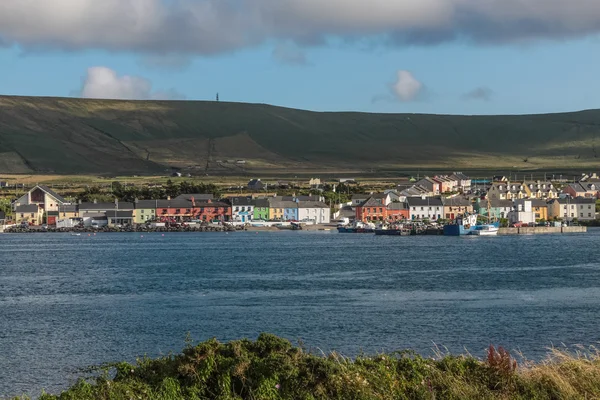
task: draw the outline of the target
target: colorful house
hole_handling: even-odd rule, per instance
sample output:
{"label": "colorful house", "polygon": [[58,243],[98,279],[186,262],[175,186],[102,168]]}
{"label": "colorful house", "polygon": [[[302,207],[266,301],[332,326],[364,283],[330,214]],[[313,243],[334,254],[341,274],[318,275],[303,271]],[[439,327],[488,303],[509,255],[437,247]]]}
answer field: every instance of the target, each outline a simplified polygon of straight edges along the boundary
{"label": "colorful house", "polygon": [[30,204],[28,205],[20,205],[15,208],[14,213],[14,220],[16,224],[27,223],[31,225],[41,225],[43,222],[44,211],[43,208],[35,204]]}
{"label": "colorful house", "polygon": [[508,217],[508,213],[513,210],[514,205],[512,200],[506,200],[490,199],[489,210],[487,201],[478,199],[474,206],[474,211],[480,215],[494,219],[503,219]]}
{"label": "colorful house", "polygon": [[394,222],[409,219],[410,215],[408,207],[405,203],[399,202],[395,202],[389,204],[386,209],[386,220],[390,222]]}
{"label": "colorful house", "polygon": [[152,221],[156,219],[156,211],[158,207],[158,200],[136,200],[134,203],[135,207],[134,216],[134,224],[144,224],[149,221]]}
{"label": "colorful house", "polygon": [[450,220],[454,220],[454,219],[467,213],[473,213],[473,205],[470,200],[462,196],[458,196],[454,197],[446,198],[442,199],[443,205],[443,218]]}
{"label": "colorful house", "polygon": [[270,207],[268,199],[256,199],[254,202],[253,216],[253,220],[261,220],[265,221],[269,220],[270,216]]}
{"label": "colorful house", "polygon": [[377,221],[383,221],[387,219],[387,205],[385,205],[383,199],[377,199],[372,196],[355,208],[356,215],[355,219],[358,221],[368,222]]}

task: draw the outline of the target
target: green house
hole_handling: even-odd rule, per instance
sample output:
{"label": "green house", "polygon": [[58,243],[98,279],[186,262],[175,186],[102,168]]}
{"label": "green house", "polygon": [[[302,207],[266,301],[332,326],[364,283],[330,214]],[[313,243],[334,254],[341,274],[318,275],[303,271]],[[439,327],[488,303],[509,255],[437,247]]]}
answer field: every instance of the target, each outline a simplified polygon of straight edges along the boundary
{"label": "green house", "polygon": [[265,220],[265,221],[269,220],[269,203],[268,199],[258,199],[255,203],[253,215],[253,220]]}

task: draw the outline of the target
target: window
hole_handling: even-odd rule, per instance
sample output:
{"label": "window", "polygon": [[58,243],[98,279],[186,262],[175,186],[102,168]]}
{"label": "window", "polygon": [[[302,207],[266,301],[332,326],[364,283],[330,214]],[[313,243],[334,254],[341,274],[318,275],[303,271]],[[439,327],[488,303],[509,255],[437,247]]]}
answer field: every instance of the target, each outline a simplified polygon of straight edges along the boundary
{"label": "window", "polygon": [[22,212],[21,214],[21,218],[24,218],[24,214]]}
{"label": "window", "polygon": [[383,211],[383,209],[381,208],[379,208],[379,213],[382,213]]}
{"label": "window", "polygon": [[424,209],[424,207],[421,207],[421,211],[425,210]]}
{"label": "window", "polygon": [[162,212],[163,214],[167,214],[167,209],[163,209]]}
{"label": "window", "polygon": [[588,217],[591,217],[591,213],[588,213]]}
{"label": "window", "polygon": [[186,209],[186,213],[189,213],[187,214],[191,213],[191,209]]}
{"label": "window", "polygon": [[181,210],[180,209],[176,209],[175,213],[178,214],[182,213],[181,212]]}
{"label": "window", "polygon": [[143,209],[139,211],[141,212],[139,213],[144,214],[144,210]]}
{"label": "window", "polygon": [[591,205],[588,205],[588,209],[591,209]]}

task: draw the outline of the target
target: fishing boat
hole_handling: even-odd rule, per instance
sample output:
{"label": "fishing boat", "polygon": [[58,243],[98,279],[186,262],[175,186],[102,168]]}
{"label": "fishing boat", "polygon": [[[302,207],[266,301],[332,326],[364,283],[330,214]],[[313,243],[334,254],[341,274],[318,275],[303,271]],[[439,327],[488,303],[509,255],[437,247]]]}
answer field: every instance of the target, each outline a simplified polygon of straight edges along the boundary
{"label": "fishing boat", "polygon": [[398,236],[410,236],[411,234],[412,228],[403,224],[397,225],[385,225],[377,227],[374,231],[375,235]]}
{"label": "fishing boat", "polygon": [[364,223],[357,221],[352,224],[343,226],[338,226],[337,229],[339,233],[371,233],[375,232],[375,225],[368,223]]}
{"label": "fishing boat", "polygon": [[71,236],[81,236],[81,233],[71,233]]}

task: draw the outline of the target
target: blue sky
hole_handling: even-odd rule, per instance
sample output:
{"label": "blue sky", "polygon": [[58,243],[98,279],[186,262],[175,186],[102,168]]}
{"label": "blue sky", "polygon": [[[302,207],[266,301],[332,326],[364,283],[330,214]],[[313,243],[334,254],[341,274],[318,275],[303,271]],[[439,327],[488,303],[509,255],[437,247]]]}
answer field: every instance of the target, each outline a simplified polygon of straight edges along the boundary
{"label": "blue sky", "polygon": [[[0,93],[14,95],[213,100],[218,91],[221,101],[257,102],[320,111],[351,110],[355,111],[472,114],[511,114],[553,112],[600,108],[600,21],[600,4],[586,0],[563,2],[556,0],[489,0],[485,9],[472,0],[373,0],[373,13],[354,0],[278,0],[230,0],[217,4],[217,0],[106,0],[100,11],[93,0],[3,0],[0,6]],[[564,12],[568,3],[580,12]],[[347,5],[343,14],[338,13],[341,4]],[[538,4],[543,12],[527,7]]]}

